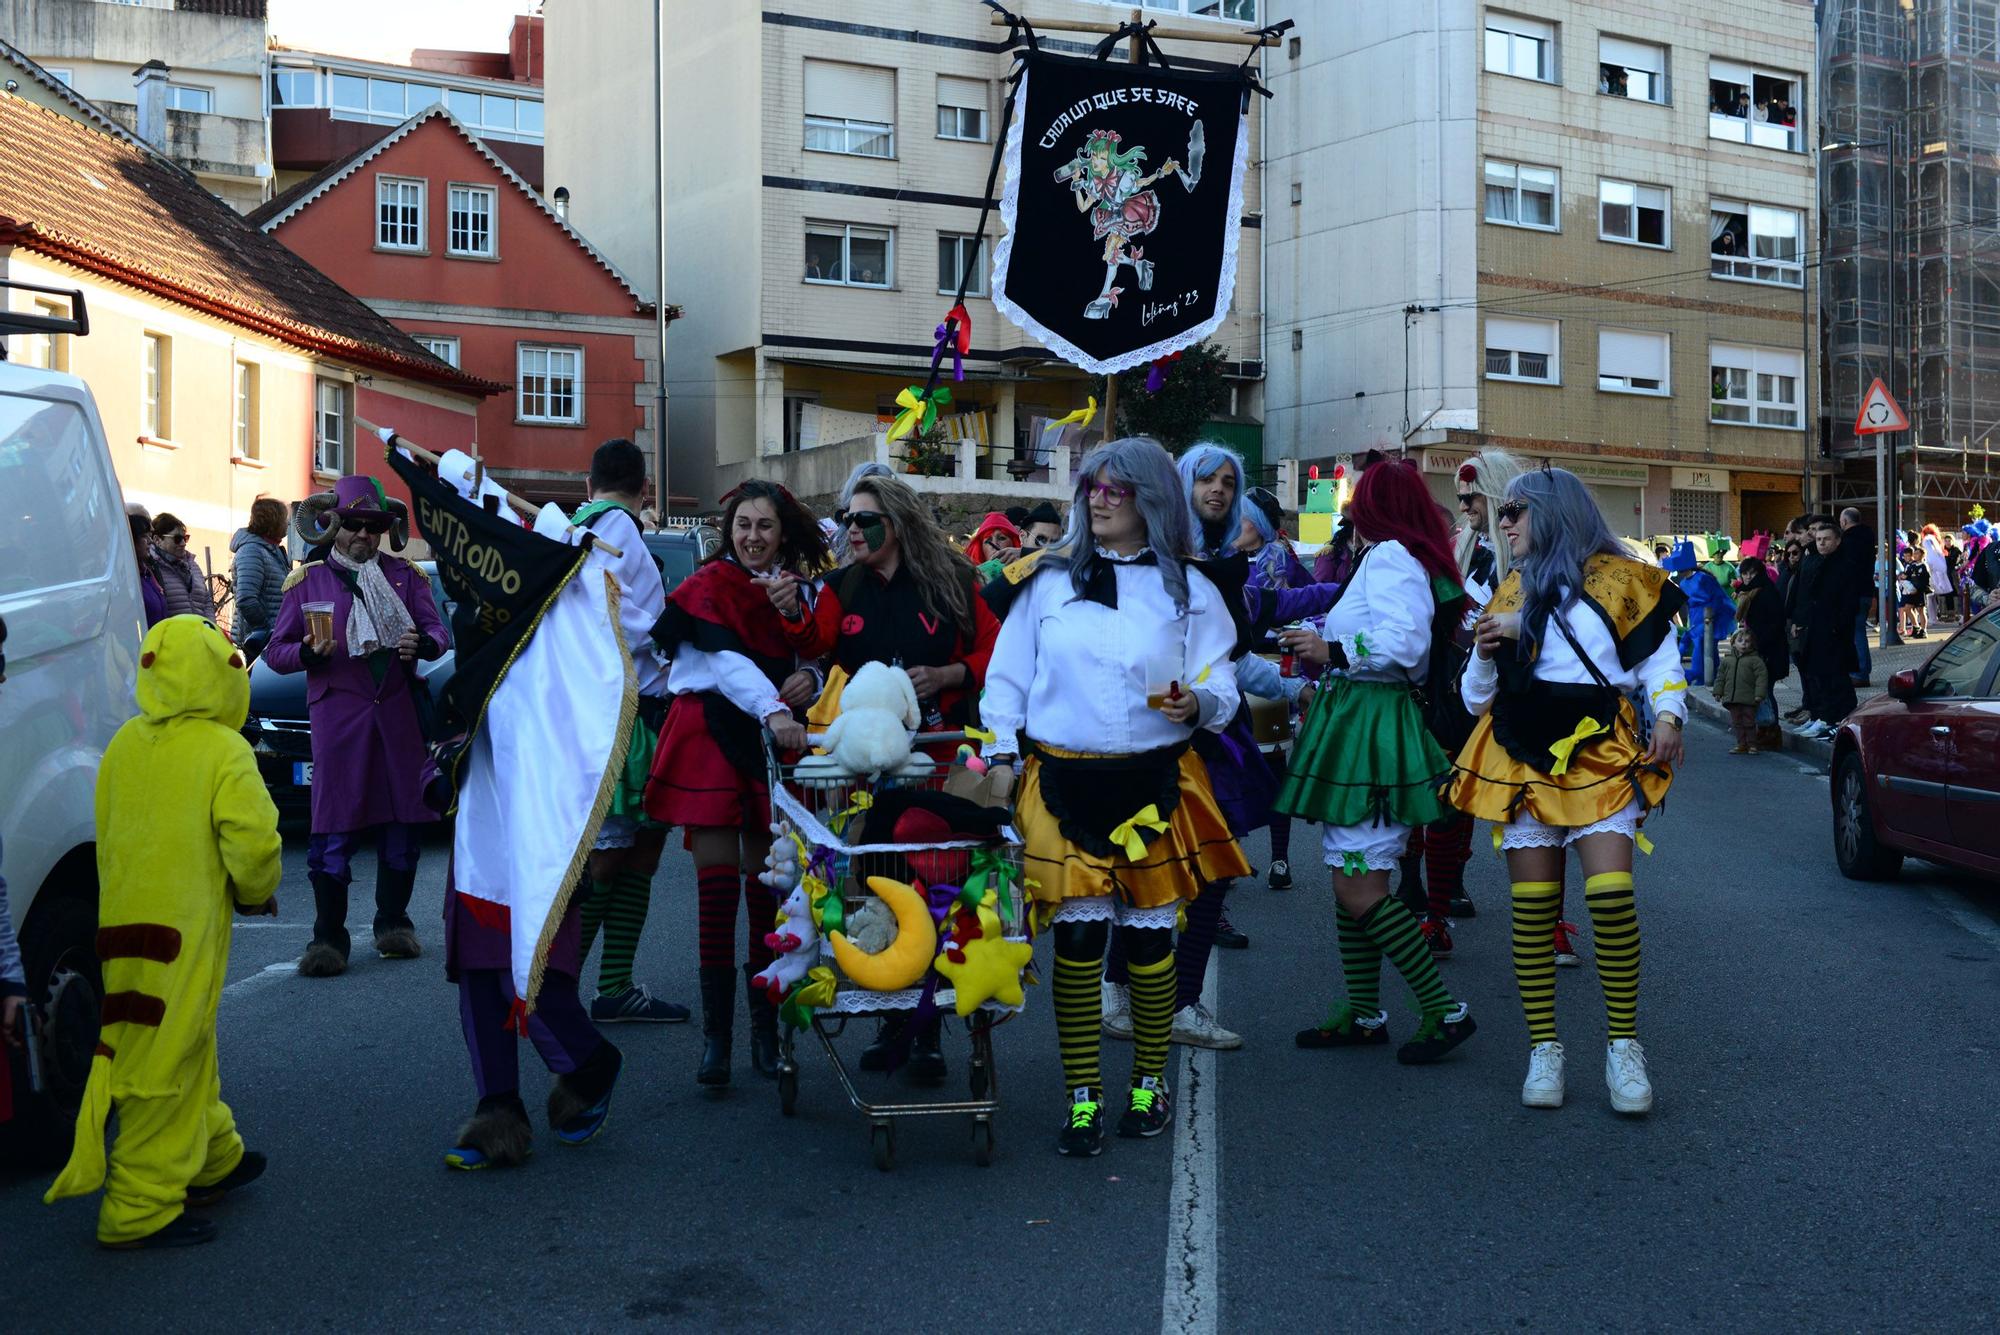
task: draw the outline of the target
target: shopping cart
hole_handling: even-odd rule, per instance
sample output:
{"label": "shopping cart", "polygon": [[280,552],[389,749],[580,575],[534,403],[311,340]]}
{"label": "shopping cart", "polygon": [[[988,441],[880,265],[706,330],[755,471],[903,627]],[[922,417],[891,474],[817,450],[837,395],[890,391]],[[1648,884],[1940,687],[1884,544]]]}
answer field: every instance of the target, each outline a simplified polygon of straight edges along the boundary
{"label": "shopping cart", "polygon": [[[998,838],[915,845],[861,842],[861,832],[874,799],[897,789],[943,790],[950,764],[935,761],[872,782],[800,773],[799,765],[782,763],[766,735],[765,748],[768,779],[780,839],[797,834],[810,860],[841,900],[848,919],[872,896],[865,888],[870,875],[906,882],[972,874],[976,858],[990,879],[1004,878],[1009,886],[996,908],[1006,941],[1028,941],[1026,892],[1021,873],[1021,844],[1010,826]],[[970,1038],[969,1098],[918,1102],[875,1102],[864,1096],[834,1043],[850,1018],[913,1018],[928,991],[940,1017],[954,1020],[956,995],[948,980],[932,972],[912,987],[890,993],[860,988],[840,973],[829,944],[821,940],[822,962],[840,978],[833,1002],[812,1012],[810,1023],[850,1103],[869,1123],[874,1164],[885,1172],[895,1165],[895,1122],[908,1117],[969,1115],[973,1122],[973,1155],[980,1166],[990,1165],[997,1149],[993,1120],[1000,1104],[992,1031],[1020,1010],[990,1000],[963,1020]],[[800,1077],[794,1042],[802,1031],[781,1025],[778,1077],[781,1112],[794,1115]],[[915,738],[916,756],[946,752],[967,739],[963,733],[928,733]],[[929,879],[913,875],[913,862],[933,872]]]}

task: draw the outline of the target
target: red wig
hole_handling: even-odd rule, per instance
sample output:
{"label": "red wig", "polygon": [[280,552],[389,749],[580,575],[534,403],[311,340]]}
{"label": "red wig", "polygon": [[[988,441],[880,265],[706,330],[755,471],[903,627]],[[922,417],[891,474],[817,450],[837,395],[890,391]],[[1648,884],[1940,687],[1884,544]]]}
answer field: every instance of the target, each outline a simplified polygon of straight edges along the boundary
{"label": "red wig", "polygon": [[1406,460],[1390,460],[1364,471],[1344,512],[1362,538],[1370,543],[1394,540],[1401,543],[1430,575],[1456,586],[1461,582],[1443,509],[1432,497],[1416,465]]}

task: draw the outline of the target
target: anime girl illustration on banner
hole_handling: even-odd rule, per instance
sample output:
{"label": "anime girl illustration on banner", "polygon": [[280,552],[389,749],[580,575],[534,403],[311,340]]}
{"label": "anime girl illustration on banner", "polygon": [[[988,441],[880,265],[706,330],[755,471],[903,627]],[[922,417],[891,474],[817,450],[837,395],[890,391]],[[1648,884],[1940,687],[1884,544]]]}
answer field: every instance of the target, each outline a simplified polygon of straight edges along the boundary
{"label": "anime girl illustration on banner", "polygon": [[[1116,284],[1122,266],[1131,265],[1141,292],[1153,289],[1154,264],[1133,241],[1154,231],[1159,224],[1162,204],[1151,187],[1161,178],[1183,172],[1180,164],[1170,156],[1157,173],[1139,176],[1148,153],[1143,145],[1121,150],[1122,136],[1116,130],[1092,129],[1074,158],[1055,171],[1055,179],[1071,188],[1078,212],[1089,212],[1093,241],[1102,241],[1105,270],[1102,291],[1084,308],[1085,319],[1106,319],[1115,308],[1124,289]],[[1192,191],[1199,174],[1183,174],[1183,184]]]}

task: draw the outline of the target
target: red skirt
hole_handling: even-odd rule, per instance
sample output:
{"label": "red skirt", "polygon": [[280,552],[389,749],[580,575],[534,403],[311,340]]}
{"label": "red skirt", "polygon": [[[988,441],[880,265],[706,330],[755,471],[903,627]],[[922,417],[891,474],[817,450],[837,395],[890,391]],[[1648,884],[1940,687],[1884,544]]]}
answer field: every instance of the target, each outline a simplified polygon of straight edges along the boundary
{"label": "red skirt", "polygon": [[763,782],[746,779],[727,759],[707,728],[703,703],[698,695],[683,693],[673,698],[659,738],[644,801],[647,814],[663,824],[690,830],[698,828],[740,829],[763,833],[771,822],[768,788]]}

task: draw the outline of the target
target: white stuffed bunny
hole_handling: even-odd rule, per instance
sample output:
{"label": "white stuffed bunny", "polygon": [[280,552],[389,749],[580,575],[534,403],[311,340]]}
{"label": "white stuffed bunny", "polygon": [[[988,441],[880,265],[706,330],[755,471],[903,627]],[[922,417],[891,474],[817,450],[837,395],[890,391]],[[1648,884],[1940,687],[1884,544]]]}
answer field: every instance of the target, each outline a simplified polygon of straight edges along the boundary
{"label": "white stuffed bunny", "polygon": [[871,662],[860,667],[840,695],[841,712],[825,733],[823,744],[833,765],[846,774],[871,777],[902,771],[920,758],[928,769],[928,758],[912,756],[911,741],[923,718],[909,676],[903,669]]}
{"label": "white stuffed bunny", "polygon": [[774,1003],[781,1003],[790,987],[805,976],[820,955],[819,935],[812,917],[809,900],[804,886],[794,887],[780,909],[785,919],[777,930],[766,935],[765,943],[778,953],[773,962],[752,978],[749,986],[767,994]]}

